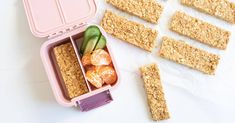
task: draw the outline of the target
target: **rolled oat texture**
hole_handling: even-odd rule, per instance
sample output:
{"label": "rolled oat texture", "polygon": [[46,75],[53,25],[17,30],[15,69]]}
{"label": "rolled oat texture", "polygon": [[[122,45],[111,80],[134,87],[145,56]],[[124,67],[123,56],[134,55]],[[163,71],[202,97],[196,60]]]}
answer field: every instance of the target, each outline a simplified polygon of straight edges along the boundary
{"label": "rolled oat texture", "polygon": [[67,96],[71,99],[86,93],[88,92],[88,87],[87,89],[86,84],[79,64],[76,56],[75,52],[71,43],[68,43],[64,44],[57,46],[53,49],[55,57],[61,73],[62,77],[64,81],[63,85],[64,85],[67,90],[66,90],[68,95]]}
{"label": "rolled oat texture", "polygon": [[222,49],[226,49],[228,42],[229,42],[230,32],[215,26],[203,21],[188,15],[182,12],[176,12],[173,17],[170,24],[170,29],[175,32],[179,34],[183,35],[196,40],[203,43],[211,46],[217,48]]}
{"label": "rolled oat texture", "polygon": [[153,120],[157,120],[157,121],[161,120],[165,120],[170,118],[170,115],[168,110],[166,101],[164,95],[163,87],[162,87],[160,75],[159,70],[156,64],[152,64],[141,67],[140,69],[142,76],[142,77],[144,81],[144,85],[146,92],[148,103],[152,117]]}
{"label": "rolled oat texture", "polygon": [[227,0],[181,0],[181,2],[182,4],[196,9],[200,11],[211,15],[226,21],[231,23],[235,24],[235,3],[230,2]]}
{"label": "rolled oat texture", "polygon": [[163,9],[163,7],[158,3],[154,0],[106,0],[107,2],[119,9],[123,11],[127,12],[131,14],[139,17],[149,22],[153,23],[157,23],[162,13]]}
{"label": "rolled oat texture", "polygon": [[174,39],[167,37],[163,37],[162,40],[162,44],[159,53],[160,56],[162,57],[187,66],[193,69],[195,69],[207,74],[213,75],[215,72],[215,71],[220,59],[219,56],[205,51],[191,46],[182,41],[178,41]]}
{"label": "rolled oat texture", "polygon": [[110,11],[106,11],[101,23],[101,25],[106,32],[119,39],[127,42],[143,49],[147,51],[151,52],[152,50],[155,46],[155,42],[157,35],[158,34],[156,30],[150,28],[146,28],[144,25],[134,22],[130,21],[123,17],[117,15]]}

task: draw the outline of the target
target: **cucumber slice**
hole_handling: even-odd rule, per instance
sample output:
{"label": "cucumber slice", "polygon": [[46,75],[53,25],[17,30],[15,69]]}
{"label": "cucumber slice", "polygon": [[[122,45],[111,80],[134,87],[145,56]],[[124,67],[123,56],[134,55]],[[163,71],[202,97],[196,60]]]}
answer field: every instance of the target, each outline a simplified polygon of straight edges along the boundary
{"label": "cucumber slice", "polygon": [[95,48],[95,50],[98,49],[102,49],[106,47],[106,39],[102,34]]}
{"label": "cucumber slice", "polygon": [[101,33],[99,28],[96,26],[89,26],[86,30],[84,36],[84,41],[83,41],[80,49],[80,53],[83,54],[84,54],[85,49],[89,39],[93,36],[97,36],[100,37]]}
{"label": "cucumber slice", "polygon": [[93,49],[94,50],[97,43],[99,39],[99,37],[97,36],[92,36],[88,41],[84,51],[84,54],[91,53],[92,53]]}

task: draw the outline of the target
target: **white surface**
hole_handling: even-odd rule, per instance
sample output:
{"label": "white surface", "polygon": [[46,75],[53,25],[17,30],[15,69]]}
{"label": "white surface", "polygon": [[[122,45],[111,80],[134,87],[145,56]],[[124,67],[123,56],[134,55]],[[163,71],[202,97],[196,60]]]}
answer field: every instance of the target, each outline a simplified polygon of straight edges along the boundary
{"label": "white surface", "polygon": [[[113,122],[116,123],[143,123],[152,122],[147,106],[145,93],[143,87],[143,83],[139,75],[138,69],[141,65],[151,63],[157,63],[160,69],[164,88],[171,115],[171,120],[161,122],[163,123],[230,123],[235,122],[234,116],[235,112],[235,75],[234,77],[235,69],[235,39],[234,35],[235,31],[234,25],[229,24],[215,18],[198,12],[192,9],[180,5],[178,0],[168,0],[168,2],[160,2],[166,7],[158,25],[152,25],[142,20],[119,11],[113,8],[109,5],[105,4],[104,0],[97,0],[98,8],[97,16],[94,18],[94,22],[99,23],[106,8],[112,9],[119,14],[136,21],[157,29],[160,33],[156,42],[160,45],[160,39],[163,35],[167,35],[177,39],[182,39],[195,46],[221,55],[221,60],[215,76],[209,76],[196,71],[161,58],[157,54],[159,45],[155,49],[153,53],[149,53],[121,41],[110,38],[109,43],[111,43],[113,52],[121,73],[121,82],[118,88],[112,91],[115,100],[110,104],[100,108],[93,110],[89,112],[83,113],[74,108],[65,108],[56,103],[49,85],[48,80],[41,62],[39,54],[40,47],[45,40],[34,37],[30,32],[23,8],[22,0],[1,0],[0,5],[0,35],[1,44],[0,47],[0,96],[1,100],[0,107],[0,122],[5,123],[21,122],[28,123],[105,123]],[[230,42],[226,51],[217,50],[169,31],[167,24],[175,10],[181,10],[201,19],[233,32]]]}

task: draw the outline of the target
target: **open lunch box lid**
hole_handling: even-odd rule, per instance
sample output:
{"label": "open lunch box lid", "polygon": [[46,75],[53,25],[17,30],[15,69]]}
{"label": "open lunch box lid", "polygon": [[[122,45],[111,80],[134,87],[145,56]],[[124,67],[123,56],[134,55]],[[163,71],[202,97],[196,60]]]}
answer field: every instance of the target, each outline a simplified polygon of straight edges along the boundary
{"label": "open lunch box lid", "polygon": [[95,16],[96,10],[97,10],[96,5],[94,0],[23,0],[24,5],[29,24],[32,33],[37,37],[50,37],[54,35],[58,35],[62,33],[62,34],[68,30],[76,28],[92,19],[91,18]]}
{"label": "open lunch box lid", "polygon": [[[76,29],[84,30],[84,25],[95,16],[97,8],[96,7],[95,0],[23,0],[24,6],[28,20],[31,31],[35,37],[57,37],[64,34],[63,38],[67,36],[66,32],[70,32]],[[81,111],[87,111],[106,104],[113,100],[109,89],[112,87],[109,85],[88,93],[76,98],[69,100],[71,101],[67,101],[61,97],[62,93],[57,91],[58,89],[58,84],[55,84],[55,79],[52,70],[51,66],[48,66],[48,63],[46,63],[48,68],[46,71],[49,77],[56,100],[61,104],[65,106],[74,106],[74,105],[79,107]],[[44,55],[48,51],[47,46],[50,42],[55,42],[56,38],[51,41],[46,41],[42,47]],[[50,55],[46,55],[42,58],[44,63],[48,61]],[[101,32],[104,33],[104,30],[101,29]]]}

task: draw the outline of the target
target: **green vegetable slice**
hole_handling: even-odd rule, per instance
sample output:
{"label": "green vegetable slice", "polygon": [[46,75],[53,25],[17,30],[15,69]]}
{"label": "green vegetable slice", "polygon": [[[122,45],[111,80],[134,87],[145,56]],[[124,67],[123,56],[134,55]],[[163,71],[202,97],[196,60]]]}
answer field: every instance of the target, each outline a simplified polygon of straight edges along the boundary
{"label": "green vegetable slice", "polygon": [[99,37],[97,36],[92,36],[88,41],[83,53],[83,54],[92,53],[92,52],[95,48],[97,43],[98,43]]}
{"label": "green vegetable slice", "polygon": [[99,38],[101,35],[100,29],[96,26],[95,25],[93,26],[89,26],[86,30],[84,36],[84,41],[83,41],[80,49],[80,53],[83,54],[84,54],[85,49],[87,44],[88,44],[89,39],[94,36],[97,36]]}
{"label": "green vegetable slice", "polygon": [[106,47],[106,39],[102,34],[95,48],[95,50],[98,49],[102,49]]}

